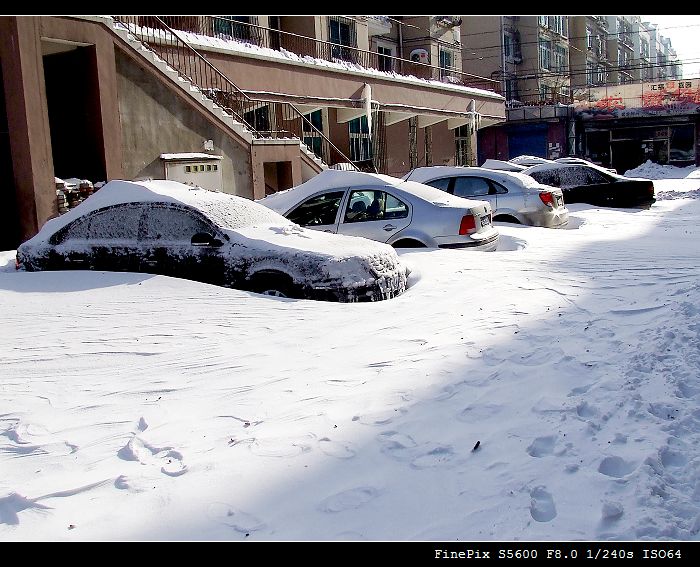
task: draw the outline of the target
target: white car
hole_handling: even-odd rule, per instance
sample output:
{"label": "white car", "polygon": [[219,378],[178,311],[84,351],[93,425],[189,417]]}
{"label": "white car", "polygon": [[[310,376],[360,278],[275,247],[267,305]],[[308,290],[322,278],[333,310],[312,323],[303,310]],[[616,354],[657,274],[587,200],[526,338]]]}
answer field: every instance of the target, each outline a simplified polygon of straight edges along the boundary
{"label": "white car", "polygon": [[385,175],[359,172],[326,170],[310,180],[296,187],[273,194],[257,201],[283,215],[290,220],[305,227],[323,231],[364,237],[390,244],[397,248],[416,247],[463,248],[487,251],[496,250],[500,233],[492,224],[492,210],[488,202],[481,200],[470,200],[449,195],[435,188]]}
{"label": "white car", "polygon": [[530,177],[521,173],[475,167],[431,166],[416,168],[403,178],[432,186],[457,196],[485,200],[491,204],[494,221],[511,222],[528,225],[556,228],[566,225],[568,221],[568,210],[565,205],[562,190],[542,184]]}

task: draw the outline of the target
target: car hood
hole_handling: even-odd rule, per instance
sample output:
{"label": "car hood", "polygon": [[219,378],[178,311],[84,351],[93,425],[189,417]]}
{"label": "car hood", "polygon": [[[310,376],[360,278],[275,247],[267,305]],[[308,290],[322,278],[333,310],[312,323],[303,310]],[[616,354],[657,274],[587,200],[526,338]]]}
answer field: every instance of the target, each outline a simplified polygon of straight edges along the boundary
{"label": "car hood", "polygon": [[334,234],[304,228],[293,224],[283,227],[275,225],[247,227],[232,231],[225,231],[234,245],[241,244],[250,247],[253,242],[256,248],[250,250],[253,255],[265,254],[289,256],[299,262],[313,263],[321,267],[331,275],[341,275],[349,270],[357,272],[361,265],[372,269],[376,275],[387,274],[398,269],[405,270],[394,248],[387,244],[360,237]]}

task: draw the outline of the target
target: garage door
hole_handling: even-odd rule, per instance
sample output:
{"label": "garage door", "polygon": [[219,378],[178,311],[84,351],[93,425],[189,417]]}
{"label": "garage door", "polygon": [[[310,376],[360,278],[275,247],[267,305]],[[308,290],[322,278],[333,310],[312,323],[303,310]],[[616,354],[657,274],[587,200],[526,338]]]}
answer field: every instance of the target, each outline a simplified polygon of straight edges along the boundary
{"label": "garage door", "polygon": [[509,128],[508,138],[509,148],[509,159],[522,155],[528,155],[547,158],[547,132],[548,128],[547,124],[533,124],[513,127]]}

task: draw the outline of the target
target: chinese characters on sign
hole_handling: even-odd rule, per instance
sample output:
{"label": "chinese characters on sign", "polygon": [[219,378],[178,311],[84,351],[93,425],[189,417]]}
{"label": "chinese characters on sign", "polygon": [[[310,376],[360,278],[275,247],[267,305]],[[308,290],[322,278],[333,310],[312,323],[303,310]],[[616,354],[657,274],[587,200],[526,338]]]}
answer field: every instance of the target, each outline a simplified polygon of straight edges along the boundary
{"label": "chinese characters on sign", "polygon": [[576,97],[575,110],[578,114],[589,114],[594,118],[678,114],[695,114],[700,107],[700,79],[684,80],[636,84],[630,84],[607,87],[596,87],[587,89]]}

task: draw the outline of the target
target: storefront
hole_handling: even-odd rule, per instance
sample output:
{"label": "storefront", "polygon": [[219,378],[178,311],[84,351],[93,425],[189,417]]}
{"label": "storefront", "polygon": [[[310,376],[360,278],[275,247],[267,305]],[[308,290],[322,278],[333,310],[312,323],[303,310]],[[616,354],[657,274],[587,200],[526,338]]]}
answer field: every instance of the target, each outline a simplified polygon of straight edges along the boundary
{"label": "storefront", "polygon": [[623,173],[649,160],[656,163],[683,166],[698,164],[698,121],[700,106],[700,81],[696,79],[655,83],[634,84],[587,89],[583,95],[579,95],[575,104],[575,116],[577,124],[577,153],[606,167],[612,167]]}

